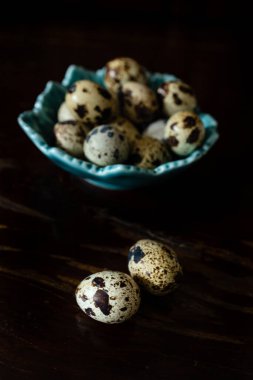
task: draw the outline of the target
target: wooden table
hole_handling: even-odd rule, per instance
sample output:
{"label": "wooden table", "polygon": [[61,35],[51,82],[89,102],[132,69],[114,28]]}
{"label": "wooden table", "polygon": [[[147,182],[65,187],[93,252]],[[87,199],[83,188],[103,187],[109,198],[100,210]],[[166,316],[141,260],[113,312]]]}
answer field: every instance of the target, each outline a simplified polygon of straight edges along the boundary
{"label": "wooden table", "polygon": [[[248,61],[242,51],[240,37],[224,27],[198,25],[193,28],[161,25],[133,24],[130,31],[125,23],[74,25],[38,22],[40,24],[1,26],[0,36],[1,58],[0,201],[0,380],[27,379],[206,379],[253,379],[253,276],[252,169],[247,168],[251,144],[250,135],[250,90],[244,76]],[[196,165],[163,186],[129,192],[112,192],[98,189],[80,182],[48,161],[31,143],[17,125],[16,119],[19,112],[31,108],[35,98],[49,79],[61,80],[67,66],[72,63],[80,64],[93,69],[100,67],[109,59],[119,55],[133,56],[152,70],[172,72],[193,85],[204,110],[213,114],[219,120],[221,138],[215,148]],[[87,274],[104,269],[127,271],[127,249],[140,238],[152,238],[169,244],[177,251],[184,270],[184,279],[180,288],[171,296],[159,298],[144,295],[139,313],[128,323],[113,326],[101,324],[86,317],[76,305],[74,291],[77,285]]]}

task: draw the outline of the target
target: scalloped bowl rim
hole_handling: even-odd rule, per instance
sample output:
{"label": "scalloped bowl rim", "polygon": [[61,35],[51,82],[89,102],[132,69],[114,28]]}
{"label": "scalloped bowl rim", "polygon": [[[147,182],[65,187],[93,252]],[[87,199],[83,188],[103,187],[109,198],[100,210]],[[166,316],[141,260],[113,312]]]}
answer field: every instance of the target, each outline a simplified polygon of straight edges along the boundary
{"label": "scalloped bowl rim", "polygon": [[[182,158],[162,164],[153,169],[145,169],[137,167],[133,165],[125,164],[118,164],[101,167],[81,159],[76,158],[70,155],[61,149],[54,146],[50,146],[45,140],[42,134],[34,130],[29,123],[29,118],[34,115],[38,114],[43,108],[42,102],[44,98],[51,90],[53,86],[61,87],[65,91],[69,86],[70,78],[74,70],[78,69],[88,71],[85,69],[71,64],[67,70],[63,80],[60,85],[58,82],[50,81],[46,84],[45,89],[38,95],[32,110],[21,113],[18,117],[19,124],[24,131],[40,151],[50,159],[64,165],[66,169],[70,171],[74,168],[76,176],[77,175],[85,178],[85,174],[92,175],[93,178],[109,178],[117,176],[138,177],[148,177],[153,178],[162,176],[176,170],[187,166],[198,160],[209,151],[218,139],[219,135],[217,129],[217,121],[209,114],[200,112],[199,115],[207,129],[211,130],[211,134],[204,142],[202,146],[186,157]],[[164,80],[173,80],[177,78],[171,74],[151,73],[148,72],[148,77],[152,78],[156,76],[163,76]],[[104,74],[104,68],[94,71],[89,72],[101,78]]]}

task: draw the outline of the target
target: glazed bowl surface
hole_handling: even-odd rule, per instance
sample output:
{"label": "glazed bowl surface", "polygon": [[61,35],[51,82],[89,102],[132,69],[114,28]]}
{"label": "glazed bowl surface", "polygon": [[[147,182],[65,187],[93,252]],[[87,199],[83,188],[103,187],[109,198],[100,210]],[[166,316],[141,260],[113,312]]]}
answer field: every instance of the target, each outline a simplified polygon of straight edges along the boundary
{"label": "glazed bowl surface", "polygon": [[[179,158],[173,161],[165,163],[153,169],[143,169],[132,165],[120,164],[101,167],[84,160],[73,157],[61,149],[55,146],[55,141],[53,131],[53,127],[57,120],[57,112],[61,104],[64,100],[67,89],[75,82],[82,79],[89,79],[99,84],[104,87],[104,83],[105,67],[94,72],[78,66],[72,65],[67,70],[63,81],[59,83],[51,81],[47,83],[43,92],[38,95],[32,110],[21,113],[18,118],[19,125],[37,148],[48,158],[61,168],[86,181],[94,185],[104,188],[114,190],[125,190],[143,186],[146,186],[166,180],[185,169],[204,156],[212,147],[218,139],[217,122],[211,115],[200,111],[198,113],[206,129],[206,136],[203,145],[188,156],[184,158]],[[150,87],[155,90],[159,85],[165,81],[171,81],[177,79],[173,74],[147,73]]]}

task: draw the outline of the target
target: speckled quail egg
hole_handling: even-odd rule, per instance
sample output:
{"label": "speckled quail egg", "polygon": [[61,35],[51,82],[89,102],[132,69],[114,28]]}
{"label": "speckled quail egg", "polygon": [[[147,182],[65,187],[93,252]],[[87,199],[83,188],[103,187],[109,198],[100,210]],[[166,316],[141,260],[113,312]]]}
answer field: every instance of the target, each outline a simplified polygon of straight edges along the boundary
{"label": "speckled quail egg", "polygon": [[174,290],[178,286],[178,281],[182,275],[182,270],[175,253],[172,249],[156,241],[147,239],[140,240],[129,249],[129,262],[128,266],[130,273],[134,280],[145,288],[149,292],[155,295],[164,295]]}
{"label": "speckled quail egg", "polygon": [[58,111],[57,118],[59,122],[63,122],[71,120],[77,120],[77,118],[70,110],[67,106],[66,102],[63,102],[59,108]]}
{"label": "speckled quail egg", "polygon": [[74,120],[70,120],[63,122],[58,122],[54,127],[54,132],[56,140],[56,144],[70,154],[76,157],[84,157],[83,148],[84,140],[89,130],[86,126]]}
{"label": "speckled quail egg", "polygon": [[119,89],[120,85],[128,81],[133,81],[141,83],[145,85],[147,81],[145,71],[141,65],[133,59],[125,57],[117,58],[110,61],[106,64],[106,72],[104,81],[107,89],[113,93],[117,93]]}
{"label": "speckled quail egg", "polygon": [[169,116],[179,111],[185,111],[187,110],[192,111],[196,108],[197,104],[197,100],[191,87],[183,82],[179,81],[174,81],[170,82],[166,82],[161,85],[157,90],[162,100],[163,108],[165,115]]}
{"label": "speckled quail egg", "polygon": [[158,103],[156,95],[150,88],[143,84],[131,81],[124,83],[121,87],[119,95],[120,100],[120,104],[122,111],[123,115],[134,123],[143,123],[152,121],[155,117],[158,110]]}
{"label": "speckled quail egg", "polygon": [[119,117],[114,121],[109,124],[114,127],[120,132],[127,137],[131,147],[132,147],[135,141],[141,137],[141,135],[135,126],[128,120],[122,117]]}
{"label": "speckled quail egg", "polygon": [[81,121],[95,125],[103,124],[111,120],[114,115],[116,111],[115,106],[116,108],[115,102],[112,98],[111,94],[105,89],[96,83],[89,80],[81,80],[76,82],[71,86],[66,94],[65,100],[68,107],[73,114]]}
{"label": "speckled quail egg", "polygon": [[112,324],[124,322],[136,313],[140,304],[140,291],[138,286],[132,278],[127,274],[115,271],[103,271],[91,275],[85,278],[78,286],[76,290],[76,300],[79,306],[87,315],[96,320],[105,323]]}
{"label": "speckled quail egg", "polygon": [[164,131],[167,120],[162,119],[158,119],[160,120],[155,121],[147,126],[143,133],[143,136],[147,136],[152,137],[160,141],[162,141],[164,138]]}
{"label": "speckled quail egg", "polygon": [[158,140],[148,136],[145,136],[135,141],[130,157],[130,163],[137,166],[141,168],[152,169],[166,162],[171,160],[171,157],[165,144]]}
{"label": "speckled quail egg", "polygon": [[205,129],[203,124],[198,115],[193,112],[189,111],[181,111],[171,116],[166,125],[164,133],[164,137],[173,152],[180,156],[184,156],[188,155],[194,151],[198,147],[202,144],[205,136]]}
{"label": "speckled quail egg", "polygon": [[123,163],[127,160],[129,153],[129,144],[127,138],[120,132],[115,128],[109,125],[103,125],[95,128],[90,131],[85,140],[84,147],[84,153],[88,160],[100,166],[112,165],[114,164]]}

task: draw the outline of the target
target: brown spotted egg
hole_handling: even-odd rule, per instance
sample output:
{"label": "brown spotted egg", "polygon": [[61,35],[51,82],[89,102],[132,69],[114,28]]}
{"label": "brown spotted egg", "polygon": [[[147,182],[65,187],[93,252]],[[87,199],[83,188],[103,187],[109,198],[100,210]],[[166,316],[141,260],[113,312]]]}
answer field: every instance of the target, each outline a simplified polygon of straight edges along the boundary
{"label": "brown spotted egg", "polygon": [[132,149],[130,157],[130,163],[137,166],[141,168],[152,169],[166,162],[171,160],[171,157],[165,144],[158,140],[148,136],[144,136],[137,140],[136,140]]}
{"label": "brown spotted egg", "polygon": [[78,157],[84,157],[83,148],[84,140],[89,130],[86,126],[77,121],[73,120],[63,122],[58,122],[54,127],[54,132],[56,140],[56,144],[61,148],[71,155]]}
{"label": "brown spotted egg", "polygon": [[198,115],[192,112],[188,111],[181,111],[171,116],[167,123],[165,127],[164,136],[165,141],[167,142],[173,152],[180,156],[186,156],[193,152],[194,150],[202,144],[205,136],[205,129],[203,124]]}
{"label": "brown spotted egg", "polygon": [[126,321],[136,313],[140,304],[140,291],[138,286],[132,278],[127,274],[115,271],[103,271],[91,275],[85,278],[78,286],[76,290],[76,300],[79,306],[85,314],[94,319],[101,322],[111,324],[120,323]]}
{"label": "brown spotted egg", "polygon": [[65,100],[67,106],[70,110],[75,116],[79,120],[92,125],[97,125],[105,123],[111,120],[111,118],[115,115],[116,109],[115,102],[112,98],[111,94],[105,89],[96,83],[89,80],[81,80],[76,82],[71,86],[66,94]]}
{"label": "brown spotted egg", "polygon": [[90,131],[85,140],[84,145],[84,153],[87,159],[93,163],[102,166],[111,165],[120,163],[124,163],[128,158],[129,152],[129,144],[127,139],[125,135],[120,132],[115,128],[109,125],[103,125],[95,128]]}
{"label": "brown spotted egg", "polygon": [[59,108],[58,111],[57,118],[59,122],[63,122],[71,120],[77,120],[77,117],[72,113],[68,107],[67,108],[66,102],[63,102]]}
{"label": "brown spotted egg", "polygon": [[158,103],[156,95],[150,88],[143,84],[131,81],[124,83],[121,87],[119,95],[120,101],[120,105],[124,116],[129,119],[134,123],[138,124],[152,121],[155,117],[158,110]]}
{"label": "brown spotted egg", "polygon": [[147,239],[139,240],[139,241],[130,248],[128,258],[128,265],[129,271],[134,280],[145,288],[149,292],[155,295],[164,295],[174,290],[178,286],[178,281],[182,275],[182,270],[175,253],[172,249],[156,241]]}
{"label": "brown spotted egg", "polygon": [[124,135],[125,135],[128,140],[131,147],[132,147],[136,140],[137,138],[138,140],[141,136],[139,132],[135,126],[128,120],[122,117],[118,117],[118,118],[109,124],[114,127],[118,130],[118,131]]}
{"label": "brown spotted egg", "polygon": [[195,109],[197,105],[197,100],[191,87],[183,82],[179,81],[173,81],[171,82],[165,82],[159,87],[157,91],[160,96],[162,100],[163,108],[165,115],[170,116],[179,111],[184,111],[189,110],[191,111]]}
{"label": "brown spotted egg", "polygon": [[147,81],[145,72],[142,66],[137,62],[133,59],[125,57],[117,58],[110,61],[106,64],[106,72],[104,81],[107,89],[113,93],[117,93],[120,86],[124,83],[128,81],[133,81],[141,83],[145,85]]}

